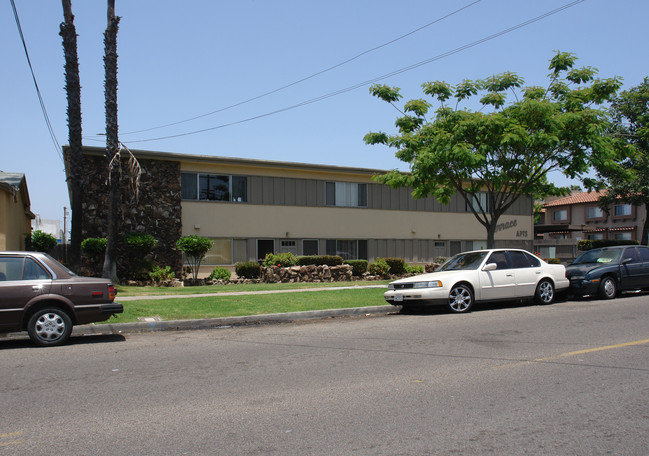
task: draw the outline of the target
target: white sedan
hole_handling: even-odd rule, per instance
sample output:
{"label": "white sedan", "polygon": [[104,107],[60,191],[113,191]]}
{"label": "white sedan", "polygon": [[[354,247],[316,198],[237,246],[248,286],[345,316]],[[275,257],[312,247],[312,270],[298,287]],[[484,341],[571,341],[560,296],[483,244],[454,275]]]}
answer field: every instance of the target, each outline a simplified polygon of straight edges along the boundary
{"label": "white sedan", "polygon": [[556,292],[569,288],[565,266],[558,264],[549,264],[526,251],[514,249],[491,249],[461,253],[449,259],[434,272],[402,279],[390,283],[384,297],[389,303],[406,307],[416,305],[446,305],[454,312],[468,312],[476,301],[498,301],[534,298],[539,304],[551,304],[554,300]]}

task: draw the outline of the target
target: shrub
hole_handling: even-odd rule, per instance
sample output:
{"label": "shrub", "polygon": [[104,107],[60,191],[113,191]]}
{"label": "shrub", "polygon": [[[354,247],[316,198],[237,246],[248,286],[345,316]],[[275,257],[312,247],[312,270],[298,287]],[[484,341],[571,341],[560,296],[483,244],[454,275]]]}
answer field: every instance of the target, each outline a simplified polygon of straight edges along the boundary
{"label": "shrub", "polygon": [[277,254],[269,253],[266,256],[263,261],[263,266],[268,267],[278,266],[281,267],[288,267],[296,265],[297,259],[291,252]]}
{"label": "shrub", "polygon": [[154,285],[159,286],[163,282],[168,281],[175,278],[175,274],[168,265],[162,268],[158,265],[154,265],[152,270],[149,274],[149,276]]}
{"label": "shrub", "polygon": [[48,253],[56,246],[58,242],[54,236],[44,232],[37,230],[32,232],[31,239],[31,247],[33,251],[37,251],[41,252]]}
{"label": "shrub", "polygon": [[406,264],[404,259],[400,258],[391,258],[389,257],[384,259],[390,267],[390,274],[401,275],[405,273],[405,268]]}
{"label": "shrub", "polygon": [[379,276],[384,277],[388,277],[390,272],[390,267],[388,263],[384,259],[377,257],[375,261],[369,265],[369,270],[370,274]]}
{"label": "shrub", "polygon": [[338,266],[343,264],[343,258],[339,256],[329,255],[315,255],[311,256],[304,256],[298,258],[297,265],[304,266],[313,265],[317,265]]}
{"label": "shrub", "polygon": [[599,248],[612,246],[625,245],[638,245],[640,242],[633,240],[580,240],[577,244],[578,249],[583,251],[590,250],[595,248]]}
{"label": "shrub", "polygon": [[107,238],[88,238],[81,242],[81,247],[82,251],[92,258],[96,258],[100,256],[105,254],[107,243]]}
{"label": "shrub", "polygon": [[405,272],[408,274],[423,274],[424,272],[424,266],[420,265],[410,265],[406,264],[405,268]]}
{"label": "shrub", "polygon": [[218,266],[214,268],[209,277],[210,280],[217,280],[226,281],[230,280],[231,275],[231,271],[224,267],[220,267]]}
{"label": "shrub", "polygon": [[367,260],[348,260],[343,263],[352,266],[352,271],[353,275],[359,277],[368,271],[368,267],[369,263]]}
{"label": "shrub", "polygon": [[259,263],[255,262],[240,262],[235,264],[235,272],[238,277],[252,279],[259,278],[261,273]]}
{"label": "shrub", "polygon": [[176,244],[178,249],[182,251],[186,257],[192,269],[194,282],[197,280],[198,273],[201,262],[207,253],[213,246],[213,241],[209,239],[200,237],[196,235],[190,235],[179,239]]}
{"label": "shrub", "polygon": [[439,256],[434,259],[434,262],[438,264],[442,264],[448,260],[450,258],[443,256]]}
{"label": "shrub", "polygon": [[547,261],[548,264],[561,264],[561,262],[559,258],[548,258]]}
{"label": "shrub", "polygon": [[125,245],[129,253],[135,256],[143,257],[149,254],[154,249],[158,242],[152,235],[148,234],[135,233],[131,233],[126,235],[124,239]]}

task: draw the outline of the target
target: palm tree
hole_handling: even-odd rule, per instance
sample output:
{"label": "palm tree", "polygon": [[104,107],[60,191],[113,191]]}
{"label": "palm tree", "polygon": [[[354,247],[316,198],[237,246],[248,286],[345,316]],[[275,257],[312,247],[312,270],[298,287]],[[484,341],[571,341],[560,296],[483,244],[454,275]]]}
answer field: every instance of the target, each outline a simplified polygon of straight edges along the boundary
{"label": "palm tree", "polygon": [[104,37],[105,54],[104,58],[105,74],[105,100],[106,122],[106,160],[108,171],[108,178],[109,192],[107,226],[107,245],[102,276],[118,282],[116,268],[119,221],[121,217],[120,208],[120,182],[121,176],[119,152],[120,146],[118,135],[117,96],[117,32],[120,18],[115,16],[115,0],[108,0],[107,25]]}
{"label": "palm tree", "polygon": [[69,152],[67,157],[70,173],[69,184],[72,215],[71,222],[71,244],[67,261],[73,270],[78,271],[80,266],[82,226],[82,210],[81,199],[83,188],[82,119],[81,112],[81,90],[77,49],[77,37],[71,5],[71,0],[62,0],[64,16],[64,21],[60,26],[60,34],[62,38],[65,57],[65,73],[68,108]]}

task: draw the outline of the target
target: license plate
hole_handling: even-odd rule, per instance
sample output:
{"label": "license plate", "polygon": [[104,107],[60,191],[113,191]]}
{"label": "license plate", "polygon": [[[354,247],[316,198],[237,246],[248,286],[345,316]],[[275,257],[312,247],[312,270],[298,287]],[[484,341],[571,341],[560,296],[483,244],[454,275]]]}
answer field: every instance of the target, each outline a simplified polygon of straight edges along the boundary
{"label": "license plate", "polygon": [[403,300],[403,296],[401,295],[395,295],[394,297],[394,301],[397,302],[402,302]]}

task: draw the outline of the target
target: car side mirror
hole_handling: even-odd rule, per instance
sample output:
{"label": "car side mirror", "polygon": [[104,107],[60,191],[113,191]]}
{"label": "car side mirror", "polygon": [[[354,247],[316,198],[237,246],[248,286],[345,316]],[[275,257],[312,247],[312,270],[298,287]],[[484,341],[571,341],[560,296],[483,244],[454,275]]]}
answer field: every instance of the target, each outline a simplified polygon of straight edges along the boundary
{"label": "car side mirror", "polygon": [[489,263],[483,267],[483,271],[488,271],[497,270],[498,267],[496,263]]}
{"label": "car side mirror", "polygon": [[627,264],[632,262],[634,260],[631,258],[625,258],[624,260],[623,258],[622,264]]}

